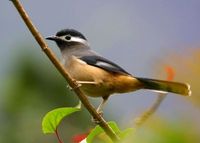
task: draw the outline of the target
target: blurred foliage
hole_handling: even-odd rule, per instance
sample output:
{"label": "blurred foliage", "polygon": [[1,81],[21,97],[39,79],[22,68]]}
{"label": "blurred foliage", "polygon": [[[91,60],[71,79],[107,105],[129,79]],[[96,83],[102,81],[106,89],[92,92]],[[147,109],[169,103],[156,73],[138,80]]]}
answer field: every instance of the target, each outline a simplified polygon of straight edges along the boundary
{"label": "blurred foliage", "polygon": [[193,124],[192,125],[192,121],[184,122],[186,121],[174,120],[166,120],[166,119],[154,116],[151,116],[153,117],[149,120],[147,122],[142,128],[138,129],[134,136],[133,137],[134,142],[139,143],[199,143],[200,141],[199,131],[198,127],[195,127],[195,123]]}
{"label": "blurred foliage", "polygon": [[199,67],[200,59],[200,49],[198,48],[189,48],[185,51],[181,51],[176,53],[172,53],[168,54],[167,58],[166,58],[161,62],[160,63],[160,67],[161,67],[167,63],[168,64],[174,68],[176,74],[175,76],[175,80],[188,83],[191,85],[192,95],[192,96],[187,99],[191,100],[196,106],[200,106],[200,92],[199,88],[200,82],[200,65]]}
{"label": "blurred foliage", "polygon": [[200,59],[200,49],[199,48],[195,49],[186,51],[187,55],[185,54],[177,55],[173,55],[172,58],[178,63],[177,66],[177,72],[182,73],[177,78],[181,79],[185,79],[188,83],[190,83],[192,91],[192,95],[190,99],[195,105],[200,106],[200,92],[199,88],[200,82],[200,65],[199,67]]}
{"label": "blurred foliage", "polygon": [[[43,54],[41,57],[37,57],[37,53],[35,53],[30,50],[25,50],[28,46],[22,46],[24,51],[16,55],[8,72],[9,77],[5,77],[5,81],[1,81],[1,86],[4,88],[1,90],[0,121],[0,143],[25,143],[46,142],[51,143],[57,142],[56,138],[52,135],[53,136],[44,135],[41,128],[42,118],[49,111],[55,108],[60,107],[73,106],[77,104],[78,100],[68,88],[66,82],[62,77],[55,69]],[[85,114],[86,110],[82,110],[79,114],[75,114],[67,119],[63,121],[59,127],[59,132],[61,132],[61,135],[66,142],[69,142],[74,134],[84,132],[90,128],[90,118],[89,114]],[[81,119],[81,123],[79,120],[76,119]]]}

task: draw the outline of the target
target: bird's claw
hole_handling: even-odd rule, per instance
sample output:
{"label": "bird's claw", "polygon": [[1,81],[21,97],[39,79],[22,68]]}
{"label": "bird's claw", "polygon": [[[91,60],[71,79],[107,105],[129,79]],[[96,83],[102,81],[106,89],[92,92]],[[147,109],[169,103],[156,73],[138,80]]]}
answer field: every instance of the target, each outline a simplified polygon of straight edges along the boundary
{"label": "bird's claw", "polygon": [[[99,124],[101,122],[99,120],[93,117],[92,116],[92,120],[91,118],[92,122],[94,122],[95,124]],[[99,116],[103,117],[103,111],[98,111],[96,112],[100,115]]]}
{"label": "bird's claw", "polygon": [[80,83],[76,83],[78,84],[74,87],[73,88],[69,85],[67,85],[67,87],[70,91],[74,91],[73,90],[78,88],[82,86],[81,85]]}

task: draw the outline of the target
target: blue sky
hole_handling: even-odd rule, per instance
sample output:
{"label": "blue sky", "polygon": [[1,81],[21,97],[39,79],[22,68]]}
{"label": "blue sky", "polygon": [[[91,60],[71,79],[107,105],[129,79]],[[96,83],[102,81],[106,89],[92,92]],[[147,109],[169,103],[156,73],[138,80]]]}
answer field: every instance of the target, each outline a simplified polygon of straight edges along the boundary
{"label": "blue sky", "polygon": [[[93,48],[109,58],[113,59],[120,64],[131,70],[133,74],[137,72],[138,66],[141,68],[147,66],[146,62],[151,61],[163,54],[165,51],[174,50],[181,50],[185,48],[199,46],[200,30],[199,10],[200,2],[197,0],[166,0],[168,1],[160,0],[142,0],[108,1],[104,0],[100,1],[58,1],[50,1],[45,0],[41,1],[22,1],[25,7],[35,24],[44,36],[52,35],[61,29],[69,27],[77,29],[84,33],[89,40]],[[17,13],[12,4],[8,1],[2,1],[0,10],[1,28],[1,47],[5,47],[0,49],[1,65],[4,65],[11,55],[9,50],[16,50],[14,45],[20,42],[27,41],[34,42],[32,37]],[[135,67],[137,68],[131,68],[127,62],[131,58]],[[123,52],[125,56],[119,55]],[[140,61],[140,64],[134,61]]]}

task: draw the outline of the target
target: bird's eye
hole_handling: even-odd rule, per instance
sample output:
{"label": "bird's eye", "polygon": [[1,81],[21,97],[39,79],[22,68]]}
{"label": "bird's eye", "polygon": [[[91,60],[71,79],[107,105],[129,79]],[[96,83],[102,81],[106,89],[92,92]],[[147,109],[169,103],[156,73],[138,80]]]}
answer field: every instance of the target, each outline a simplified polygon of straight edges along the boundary
{"label": "bird's eye", "polygon": [[71,40],[71,36],[70,35],[66,35],[68,36],[65,36],[66,41],[67,40]]}

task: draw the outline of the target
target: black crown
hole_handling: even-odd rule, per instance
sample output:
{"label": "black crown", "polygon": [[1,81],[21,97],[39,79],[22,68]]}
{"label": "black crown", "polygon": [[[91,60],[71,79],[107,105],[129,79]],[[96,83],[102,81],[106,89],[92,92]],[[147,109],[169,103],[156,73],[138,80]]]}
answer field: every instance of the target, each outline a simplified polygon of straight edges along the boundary
{"label": "black crown", "polygon": [[69,35],[76,37],[79,37],[83,39],[87,40],[83,34],[76,30],[72,29],[62,29],[64,30],[60,30],[60,31],[56,33],[56,36],[60,36]]}

